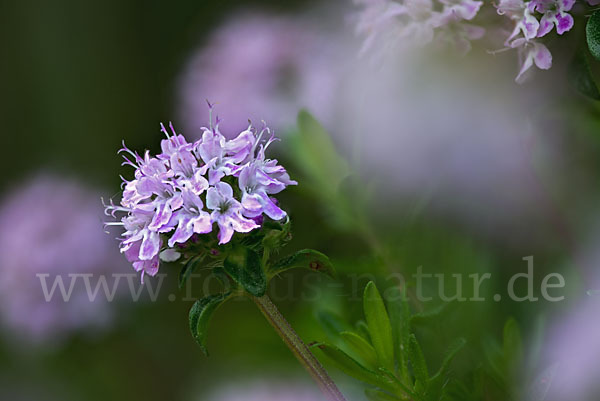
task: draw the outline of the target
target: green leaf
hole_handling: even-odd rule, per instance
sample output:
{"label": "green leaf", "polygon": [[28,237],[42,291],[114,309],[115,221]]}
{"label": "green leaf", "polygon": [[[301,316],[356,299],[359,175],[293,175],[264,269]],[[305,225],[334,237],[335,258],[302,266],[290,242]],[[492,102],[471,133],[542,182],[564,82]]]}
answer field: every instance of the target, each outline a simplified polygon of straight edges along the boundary
{"label": "green leaf", "polygon": [[179,281],[178,283],[179,289],[182,289],[186,282],[189,278],[192,273],[201,265],[205,257],[204,253],[203,255],[196,256],[189,259],[185,265],[184,265],[179,274]]}
{"label": "green leaf", "polygon": [[376,369],[378,365],[378,359],[377,354],[375,350],[372,345],[367,342],[364,338],[357,334],[353,332],[345,331],[340,333],[341,337],[349,351],[350,351],[361,359],[362,362],[368,367],[372,369]]}
{"label": "green leaf", "polygon": [[575,54],[573,59],[569,65],[568,72],[568,81],[572,87],[582,94],[595,100],[600,100],[600,93],[592,75],[587,57],[585,53],[584,49],[579,49]]}
{"label": "green leaf", "polygon": [[427,383],[429,379],[429,375],[425,359],[420,346],[414,334],[411,334],[409,340],[409,352],[408,352],[410,360],[412,366],[416,381],[420,382],[423,386]]}
{"label": "green leaf", "polygon": [[339,155],[333,142],[330,136],[320,123],[306,110],[301,110],[298,115],[298,127],[299,135],[289,138],[294,142],[294,146],[288,148],[294,152],[297,166],[303,168],[306,175],[321,186],[331,188],[337,188],[339,184],[349,173],[349,167],[346,161]]}
{"label": "green leaf", "polygon": [[392,383],[388,378],[373,371],[365,367],[358,362],[343,351],[332,345],[320,343],[315,345],[331,362],[335,366],[346,374],[366,383],[383,388],[390,388]]}
{"label": "green leaf", "polygon": [[515,319],[510,317],[505,324],[503,332],[503,355],[507,370],[508,369],[522,367],[523,358],[523,349],[521,333],[518,324]]}
{"label": "green leaf", "polygon": [[385,392],[374,389],[365,389],[365,396],[371,401],[393,401],[404,400],[401,398],[397,397]]}
{"label": "green leaf", "polygon": [[586,38],[590,52],[596,59],[600,60],[600,10],[593,13],[589,19],[586,26]]}
{"label": "green leaf", "polygon": [[364,312],[367,323],[372,344],[378,356],[380,364],[392,371],[394,370],[394,346],[391,325],[384,303],[374,283],[371,281],[366,285],[363,297],[363,304]]}
{"label": "green leaf", "polygon": [[440,368],[436,373],[431,379],[431,382],[435,380],[439,377],[443,377],[447,373],[449,366],[451,362],[459,351],[465,346],[466,342],[465,338],[459,338],[450,345],[446,352]]}
{"label": "green leaf", "polygon": [[206,346],[206,341],[208,326],[212,314],[220,304],[228,298],[230,294],[228,293],[224,293],[222,294],[217,294],[208,296],[196,301],[190,310],[189,315],[189,323],[191,332],[193,337],[201,348],[205,355],[209,355]]}
{"label": "green leaf", "polygon": [[408,349],[410,330],[410,310],[406,296],[406,292],[397,287],[391,287],[388,299],[387,308],[390,318],[396,356],[398,363],[400,377],[406,382],[410,380],[408,369],[408,359],[406,355]]}
{"label": "green leaf", "polygon": [[264,272],[262,268],[260,256],[254,251],[250,249],[239,247],[231,252],[224,261],[223,267],[225,271],[233,280],[244,288],[249,293],[257,297],[263,296],[266,292],[267,280]]}
{"label": "green leaf", "polygon": [[270,277],[290,269],[300,267],[309,269],[313,271],[321,272],[333,277],[336,275],[332,264],[327,256],[322,253],[315,250],[305,249],[297,252],[291,255],[281,259],[272,265],[268,270],[268,274]]}

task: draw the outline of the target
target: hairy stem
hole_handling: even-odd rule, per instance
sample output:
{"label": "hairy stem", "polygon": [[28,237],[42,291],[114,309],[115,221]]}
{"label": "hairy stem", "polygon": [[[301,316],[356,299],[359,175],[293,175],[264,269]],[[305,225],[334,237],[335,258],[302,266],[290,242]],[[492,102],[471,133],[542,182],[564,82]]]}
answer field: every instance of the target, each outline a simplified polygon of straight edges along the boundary
{"label": "hairy stem", "polygon": [[309,373],[317,383],[328,400],[333,401],[345,401],[344,397],[326,371],[307,346],[300,338],[267,295],[260,297],[251,297],[266,318],[299,361]]}

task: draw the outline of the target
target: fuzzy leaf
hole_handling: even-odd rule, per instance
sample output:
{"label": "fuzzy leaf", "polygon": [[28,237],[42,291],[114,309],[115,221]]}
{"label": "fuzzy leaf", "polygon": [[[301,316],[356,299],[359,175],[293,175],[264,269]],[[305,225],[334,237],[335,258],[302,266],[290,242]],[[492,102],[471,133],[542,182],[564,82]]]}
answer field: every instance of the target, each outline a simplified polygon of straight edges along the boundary
{"label": "fuzzy leaf", "polygon": [[225,271],[233,280],[244,288],[249,293],[257,297],[263,296],[266,290],[267,280],[261,264],[260,256],[253,250],[245,248],[238,248],[228,255],[224,262],[223,267]]}
{"label": "fuzzy leaf", "polygon": [[271,266],[268,271],[269,276],[275,275],[290,269],[300,267],[309,269],[313,271],[321,272],[333,277],[336,275],[332,264],[327,256],[322,253],[315,250],[305,249],[297,252],[278,261]]}
{"label": "fuzzy leaf", "polygon": [[589,19],[586,26],[586,38],[590,52],[596,59],[600,60],[600,10],[593,13]]}
{"label": "fuzzy leaf", "polygon": [[206,346],[206,340],[209,322],[213,312],[214,312],[219,305],[229,297],[229,293],[224,293],[222,294],[216,294],[205,297],[196,301],[190,310],[189,315],[189,323],[191,332],[193,337],[201,348],[205,355],[209,355]]}
{"label": "fuzzy leaf", "polygon": [[592,75],[587,57],[585,53],[584,49],[579,49],[576,53],[568,68],[568,79],[571,86],[582,94],[595,100],[600,100],[600,93]]}
{"label": "fuzzy leaf", "polygon": [[363,304],[364,312],[367,323],[372,344],[377,353],[380,364],[390,370],[394,371],[394,346],[391,326],[388,314],[383,301],[378,290],[373,282],[369,282],[365,288],[363,299]]}

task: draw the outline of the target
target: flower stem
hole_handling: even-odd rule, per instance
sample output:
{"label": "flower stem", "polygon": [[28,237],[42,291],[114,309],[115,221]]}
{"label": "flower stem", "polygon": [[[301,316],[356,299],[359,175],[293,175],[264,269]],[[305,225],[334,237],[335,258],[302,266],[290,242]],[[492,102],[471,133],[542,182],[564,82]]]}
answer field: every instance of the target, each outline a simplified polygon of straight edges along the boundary
{"label": "flower stem", "polygon": [[266,318],[299,361],[309,373],[317,383],[324,394],[330,401],[345,401],[344,397],[326,371],[307,346],[300,338],[267,295],[260,297],[251,297]]}

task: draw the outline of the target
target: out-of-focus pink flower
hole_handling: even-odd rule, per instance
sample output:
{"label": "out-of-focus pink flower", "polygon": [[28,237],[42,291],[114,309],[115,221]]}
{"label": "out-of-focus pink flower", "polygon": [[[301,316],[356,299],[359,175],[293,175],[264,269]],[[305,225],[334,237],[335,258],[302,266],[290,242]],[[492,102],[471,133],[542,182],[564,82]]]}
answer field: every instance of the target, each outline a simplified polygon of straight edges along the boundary
{"label": "out-of-focus pink flower", "polygon": [[[89,279],[93,289],[101,274],[116,272],[123,263],[119,254],[114,248],[112,238],[103,231],[101,222],[103,215],[100,194],[86,188],[77,182],[50,175],[41,175],[17,189],[4,199],[0,207],[0,315],[0,321],[14,339],[53,343],[63,338],[71,332],[83,329],[104,327],[110,321],[111,315],[110,305],[101,292],[94,301],[90,301],[83,281],[76,282],[69,300],[65,302],[58,287],[48,303],[45,298],[39,274],[46,274],[47,289],[51,290],[57,275],[61,276],[68,291],[71,283],[69,274],[83,274],[94,275]],[[107,279],[110,288],[112,284],[110,275]]]}
{"label": "out-of-focus pink flower", "polygon": [[200,129],[209,119],[206,100],[215,101],[221,114],[226,117],[220,124],[221,130],[225,136],[229,137],[242,131],[248,126],[248,119],[257,124],[263,119],[277,131],[294,126],[299,109],[306,108],[326,123],[333,120],[332,107],[335,101],[335,88],[339,72],[336,54],[340,49],[337,43],[332,43],[332,36],[305,20],[286,17],[255,14],[246,14],[235,17],[218,29],[200,49],[191,58],[178,82],[179,116],[188,135],[198,137],[201,133]]}

